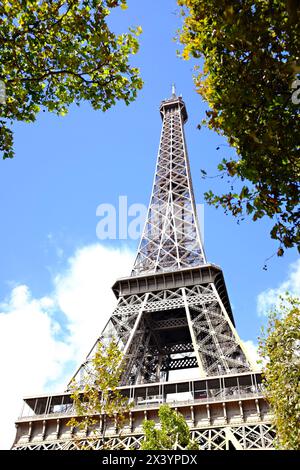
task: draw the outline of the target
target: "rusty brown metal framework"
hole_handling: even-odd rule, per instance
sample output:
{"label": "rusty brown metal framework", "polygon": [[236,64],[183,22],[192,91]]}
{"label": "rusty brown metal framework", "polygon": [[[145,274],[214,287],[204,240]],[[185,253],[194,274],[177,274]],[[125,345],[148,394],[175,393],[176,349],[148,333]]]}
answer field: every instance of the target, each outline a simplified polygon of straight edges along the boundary
{"label": "rusty brown metal framework", "polygon": [[[197,218],[183,127],[188,118],[184,101],[173,90],[172,97],[162,102],[160,108],[163,124],[152,193],[147,217],[131,276],[117,280],[113,287],[117,300],[115,310],[96,343],[72,379],[81,382],[83,376],[89,373],[91,363],[98,341],[106,343],[114,337],[123,353],[126,365],[120,388],[134,404],[128,418],[129,425],[119,433],[115,422],[99,416],[99,430],[106,419],[106,444],[113,449],[138,448],[143,438],[141,424],[144,418],[157,420],[158,405],[166,402],[183,413],[191,429],[191,433],[202,449],[272,449],[274,436],[269,409],[262,395],[261,377],[252,364],[237,333],[222,270],[217,266],[207,262],[201,240]],[[17,433],[14,449],[75,449],[84,446],[94,449],[103,448],[103,439],[94,439],[87,429],[84,435],[67,428],[65,423],[74,413],[70,393],[46,397],[30,397],[25,400],[26,410],[17,421]],[[197,372],[197,379],[188,379],[191,369]],[[173,378],[173,371],[181,371],[180,380]]]}

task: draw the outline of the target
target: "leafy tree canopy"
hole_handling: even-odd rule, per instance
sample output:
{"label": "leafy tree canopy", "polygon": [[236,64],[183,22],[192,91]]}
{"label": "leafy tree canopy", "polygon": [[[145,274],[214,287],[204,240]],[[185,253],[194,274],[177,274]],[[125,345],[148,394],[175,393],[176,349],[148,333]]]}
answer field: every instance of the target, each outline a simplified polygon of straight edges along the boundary
{"label": "leafy tree canopy", "polygon": [[277,446],[281,449],[296,450],[300,450],[300,339],[300,301],[298,298],[287,296],[282,302],[279,308],[271,312],[268,326],[260,340],[260,353],[266,364],[264,367],[264,381],[265,393],[274,414],[274,422],[277,434]]}
{"label": "leafy tree canopy", "polygon": [[[128,401],[128,398],[123,396],[118,389],[123,372],[123,364],[122,366],[123,355],[118,347],[117,342],[113,339],[106,347],[104,343],[99,342],[94,356],[86,367],[86,370],[80,382],[73,381],[70,386],[76,417],[70,419],[67,425],[83,429],[90,427],[96,439],[100,437],[104,438],[106,429],[105,424],[101,432],[99,429],[99,415],[104,415],[109,418],[117,417],[119,430],[121,430],[131,405]],[[105,447],[103,442],[103,448]]]}
{"label": "leafy tree canopy", "polygon": [[155,422],[151,420],[145,420],[143,423],[143,430],[145,435],[145,439],[141,445],[141,450],[160,450],[183,449],[197,450],[199,448],[196,442],[192,441],[190,437],[190,430],[182,414],[178,413],[167,405],[161,405],[159,411],[160,429],[155,428]]}
{"label": "leafy tree canopy", "polygon": [[300,244],[299,213],[300,140],[299,136],[300,112],[300,5],[298,0],[178,0],[184,19],[179,41],[184,45],[183,57],[204,58],[204,67],[195,77],[197,91],[209,105],[204,122],[210,128],[227,137],[229,144],[236,149],[237,159],[223,158],[218,167],[221,176],[227,175],[232,182],[238,179],[242,181],[241,189],[235,192],[233,186],[227,194],[217,195],[210,191],[205,194],[206,200],[217,207],[221,206],[238,218],[249,214],[254,221],[268,215],[274,222],[270,237],[279,241],[278,255],[282,256],[284,249]]}
{"label": "leafy tree canopy", "polygon": [[[3,158],[14,157],[13,134],[11,126],[15,120],[29,122],[33,122],[41,108],[62,115],[66,114],[70,104],[74,102],[79,105],[82,99],[89,101],[94,109],[107,110],[119,100],[123,100],[127,104],[134,100],[138,89],[142,88],[142,82],[137,68],[130,66],[129,57],[138,51],[137,35],[141,34],[141,28],[131,29],[126,33],[118,35],[110,30],[107,21],[108,16],[113,8],[119,7],[126,9],[126,0],[2,0],[0,7],[0,76],[2,96],[0,103],[0,149],[3,153]],[[6,98],[3,102],[4,85]]]}

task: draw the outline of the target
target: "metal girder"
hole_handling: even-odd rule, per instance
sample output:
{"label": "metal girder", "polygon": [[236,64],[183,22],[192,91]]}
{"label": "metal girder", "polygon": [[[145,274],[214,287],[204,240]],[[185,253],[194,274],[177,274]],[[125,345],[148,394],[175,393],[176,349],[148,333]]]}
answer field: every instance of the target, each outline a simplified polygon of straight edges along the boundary
{"label": "metal girder", "polygon": [[[202,286],[197,286],[174,289],[168,289],[153,293],[120,297],[116,309],[98,341],[107,342],[114,336],[124,353],[126,365],[122,384],[131,383],[143,383],[160,381],[166,375],[161,373],[167,371],[167,364],[171,364],[175,352],[182,355],[175,358],[184,360],[186,352],[194,352],[199,369],[199,376],[203,376],[235,372],[243,372],[251,369],[250,362],[242,347],[241,342],[233,325],[224,312],[224,308],[212,285]],[[93,355],[93,349],[77,374],[89,373],[89,360]]]}
{"label": "metal girder", "polygon": [[176,370],[180,370],[185,369],[194,368],[198,367],[197,359],[194,355],[193,357],[186,357],[174,359],[170,359],[169,363],[164,367],[162,367],[162,370],[170,370],[168,371]]}

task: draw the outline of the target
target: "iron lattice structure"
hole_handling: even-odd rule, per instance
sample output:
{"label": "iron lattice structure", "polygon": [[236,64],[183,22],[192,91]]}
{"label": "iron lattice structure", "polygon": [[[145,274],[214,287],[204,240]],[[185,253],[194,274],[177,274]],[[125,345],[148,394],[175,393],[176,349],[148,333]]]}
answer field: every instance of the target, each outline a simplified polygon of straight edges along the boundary
{"label": "iron lattice structure", "polygon": [[185,142],[183,126],[187,119],[187,113],[183,100],[174,96],[170,99],[161,103],[160,111],[163,121],[158,157],[151,198],[146,222],[132,273],[132,275],[165,271],[171,271],[200,265],[206,262],[196,215],[195,205],[187,153]]}
{"label": "iron lattice structure", "polygon": [[[274,436],[269,409],[262,395],[260,373],[254,370],[236,330],[222,270],[218,266],[207,263],[199,231],[183,127],[187,119],[186,107],[181,97],[177,97],[173,89],[172,98],[161,102],[160,111],[163,123],[153,188],[146,222],[131,276],[117,280],[113,287],[117,300],[116,307],[100,337],[72,379],[81,382],[83,376],[90,373],[91,361],[99,341],[105,344],[115,337],[124,355],[125,367],[120,390],[135,404],[128,416],[128,424],[120,434],[116,421],[103,416],[99,416],[99,433],[105,424],[106,445],[114,449],[138,448],[143,437],[141,426],[144,418],[158,420],[157,413],[161,403],[167,402],[181,411],[189,424],[193,436],[202,449],[249,449],[272,448]],[[94,439],[87,428],[84,433],[67,428],[66,422],[75,413],[69,391],[63,394],[25,399],[26,410],[17,421],[17,433],[14,449],[76,449],[83,445],[92,449],[102,449],[104,442],[103,438]],[[197,380],[188,377],[191,370],[196,371]]]}

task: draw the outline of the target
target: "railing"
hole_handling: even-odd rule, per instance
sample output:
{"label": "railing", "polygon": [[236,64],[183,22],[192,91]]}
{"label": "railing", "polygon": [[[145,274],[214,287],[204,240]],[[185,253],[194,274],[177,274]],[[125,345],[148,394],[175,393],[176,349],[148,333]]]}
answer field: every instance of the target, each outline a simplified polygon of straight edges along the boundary
{"label": "railing", "polygon": [[156,402],[152,401],[143,400],[143,403],[136,402],[133,409],[143,408],[147,405],[147,408],[155,409],[162,404],[168,404],[171,406],[175,404],[179,406],[198,404],[206,404],[218,402],[231,401],[236,401],[241,399],[254,398],[263,398],[263,396],[260,392],[256,391],[255,392],[245,393],[241,393],[234,395],[227,395],[225,396],[220,394],[216,396],[206,397],[196,399],[194,398],[183,400],[157,400]]}
{"label": "railing", "polygon": [[[257,390],[249,390],[242,392],[235,391],[234,393],[219,393],[209,396],[204,396],[201,398],[196,398],[192,397],[187,399],[174,398],[174,400],[162,395],[151,398],[140,399],[136,398],[133,402],[132,411],[145,408],[150,409],[155,409],[164,404],[168,404],[171,406],[176,404],[177,406],[206,404],[210,403],[236,401],[249,398],[262,398],[263,396],[261,392]],[[52,412],[51,408],[46,412],[39,414],[32,411],[28,414],[26,414],[26,409],[18,419],[18,421],[39,420],[47,418],[69,417],[77,415],[73,405],[74,404],[65,404],[61,405],[55,405]]]}

